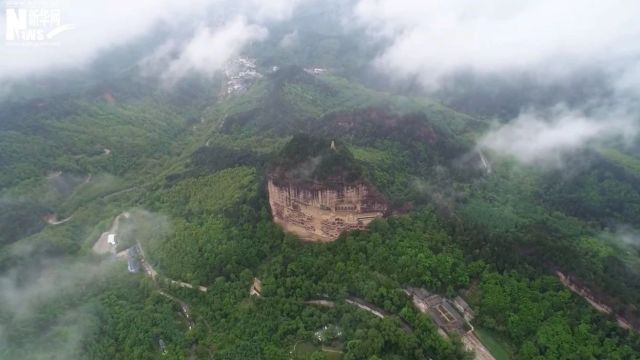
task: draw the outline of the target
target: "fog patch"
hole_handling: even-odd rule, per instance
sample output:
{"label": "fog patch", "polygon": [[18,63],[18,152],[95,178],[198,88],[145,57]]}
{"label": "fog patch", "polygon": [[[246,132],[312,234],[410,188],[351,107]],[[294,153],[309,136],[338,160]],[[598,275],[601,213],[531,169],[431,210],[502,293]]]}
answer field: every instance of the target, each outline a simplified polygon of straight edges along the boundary
{"label": "fog patch", "polygon": [[419,196],[415,199],[422,198],[426,198],[429,204],[433,206],[443,215],[451,215],[457,202],[465,196],[459,191],[447,180],[450,177],[449,172],[444,166],[434,166],[433,171],[434,178],[430,181],[417,177],[410,178],[409,186],[412,192]]}
{"label": "fog patch", "polygon": [[322,162],[325,157],[322,155],[310,158],[292,168],[286,172],[286,177],[292,179],[299,179],[301,180],[306,179],[310,179],[318,167]]}
{"label": "fog patch", "polygon": [[298,45],[299,39],[298,31],[296,30],[294,31],[284,35],[280,41],[279,44],[280,47],[285,49],[289,49]]}
{"label": "fog patch", "polygon": [[[0,42],[0,75],[0,79],[21,77],[54,69],[83,66],[96,58],[100,52],[116,45],[124,44],[142,36],[159,22],[174,24],[179,21],[196,15],[210,0],[189,0],[178,2],[163,0],[140,0],[133,2],[121,0],[62,0],[55,3],[60,11],[63,21],[74,25],[75,29],[64,33],[57,37],[58,46],[14,46],[4,41]],[[6,18],[3,10],[0,16],[0,28],[5,28]]]}
{"label": "fog patch", "polygon": [[310,0],[271,0],[267,1],[261,0],[248,0],[240,3],[244,3],[245,7],[243,12],[257,21],[262,22],[269,22],[282,21],[292,17],[296,8],[302,4]]}
{"label": "fog patch", "polygon": [[8,82],[4,83],[0,82],[0,102],[2,102],[6,100],[11,95],[13,90],[13,86],[12,84]]}
{"label": "fog patch", "polygon": [[[93,256],[73,257],[48,255],[42,248],[45,239],[32,237],[15,243],[5,248],[6,253],[12,261],[3,263],[4,268],[0,275],[0,349],[7,349],[11,353],[4,353],[0,350],[0,357],[4,355],[28,359],[41,359],[53,357],[67,359],[78,359],[86,357],[86,347],[99,330],[98,313],[100,305],[97,298],[103,286],[108,286],[103,281],[114,275],[114,272],[124,272],[127,267],[127,262],[114,256]],[[133,209],[127,212],[130,216],[121,218],[117,227],[118,238],[133,241],[157,241],[169,232],[169,221],[168,217],[141,209]]]}
{"label": "fog patch", "polygon": [[[97,329],[93,306],[86,302],[86,290],[92,287],[118,264],[112,259],[107,259],[96,262],[89,259],[79,260],[41,258],[35,259],[30,258],[29,263],[11,268],[0,276],[0,342],[9,345],[10,350],[22,354],[24,358],[49,358],[53,356],[68,359],[80,358],[84,341]],[[35,338],[32,332],[34,328],[38,329]]]}
{"label": "fog patch", "polygon": [[[123,0],[61,0],[54,3],[60,11],[63,22],[73,24],[75,29],[56,36],[57,46],[13,46],[4,40],[0,44],[0,80],[18,79],[33,75],[45,75],[65,69],[82,68],[99,58],[100,54],[114,47],[138,41],[159,27],[170,29],[169,33],[179,33],[187,31],[195,24],[213,34],[221,19],[245,18],[255,26],[272,22],[284,21],[292,16],[297,7],[308,0],[184,0],[180,1],[158,0],[137,0],[132,2]],[[195,61],[198,69],[202,66],[202,62],[215,55],[203,55],[201,47],[186,54],[190,61]],[[6,28],[6,16],[4,10],[0,14],[0,28]],[[177,66],[172,70],[180,73],[191,68],[183,64]],[[231,50],[220,46],[215,52],[227,52],[236,48],[230,42]],[[202,32],[203,39],[210,38],[210,34]],[[0,96],[3,89],[0,85]]]}
{"label": "fog patch", "polygon": [[541,111],[530,110],[522,112],[518,117],[507,123],[497,127],[482,137],[479,142],[479,148],[484,149],[489,149],[500,154],[513,157],[521,163],[548,166],[562,166],[564,157],[572,152],[591,146],[603,144],[614,141],[622,141],[627,144],[631,144],[637,138],[639,127],[639,119],[625,111],[618,109],[602,109],[590,114],[577,110],[570,110],[563,106],[558,106],[552,109]]}
{"label": "fog patch", "polygon": [[615,228],[614,235],[617,240],[624,244],[635,248],[640,251],[640,230],[636,229],[630,225],[622,224],[624,225],[619,225]]}
{"label": "fog patch", "polygon": [[160,79],[166,87],[170,87],[183,78],[194,75],[212,78],[234,57],[238,56],[246,45],[254,41],[262,41],[267,37],[268,33],[267,29],[259,25],[248,24],[245,18],[238,17],[218,28],[213,28],[202,26],[196,30],[192,38],[183,45],[173,40],[168,41],[156,49],[152,55],[142,60],[140,66],[144,74],[159,72]]}
{"label": "fog patch", "polygon": [[612,248],[615,249],[615,253],[618,258],[623,261],[627,269],[637,275],[640,275],[640,230],[628,224],[617,224],[599,234],[599,239]]}
{"label": "fog patch", "polygon": [[118,248],[121,249],[134,245],[138,242],[145,244],[155,244],[165,238],[171,232],[171,222],[168,216],[162,214],[154,213],[141,209],[134,209],[125,213],[129,216],[121,217],[117,230],[118,242]]}
{"label": "fog patch", "polygon": [[359,0],[354,8],[355,21],[368,30],[373,38],[386,40],[389,44],[374,62],[377,68],[395,78],[404,79],[417,78],[426,88],[436,87],[443,76],[463,69],[484,73],[543,69],[547,77],[556,78],[573,70],[591,64],[599,66],[640,54],[640,43],[634,40],[640,36],[640,8],[635,0],[616,0],[606,3],[595,0],[570,0],[559,2],[551,0],[525,1],[493,0],[480,2],[465,0],[441,1],[383,0]]}
{"label": "fog patch", "polygon": [[640,101],[637,99],[640,99],[640,62],[635,62],[634,65],[628,67],[623,70],[621,74],[616,80],[614,85],[617,92],[618,92],[618,96],[623,97],[630,98],[630,101],[634,101],[636,106],[640,106]]}
{"label": "fog patch", "polygon": [[0,278],[0,300],[4,309],[9,308],[15,317],[19,318],[30,315],[43,304],[63,294],[67,294],[75,289],[93,283],[115,264],[110,261],[93,262],[89,261],[75,262],[68,262],[63,259],[42,259],[40,266],[25,268],[14,268],[10,270]]}

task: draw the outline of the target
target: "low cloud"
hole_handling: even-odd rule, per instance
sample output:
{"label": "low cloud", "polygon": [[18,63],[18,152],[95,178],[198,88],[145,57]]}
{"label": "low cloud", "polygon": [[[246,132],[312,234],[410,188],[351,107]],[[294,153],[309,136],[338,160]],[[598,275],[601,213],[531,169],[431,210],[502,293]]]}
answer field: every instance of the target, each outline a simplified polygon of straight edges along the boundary
{"label": "low cloud", "polygon": [[[248,30],[253,32],[253,27],[288,19],[293,15],[297,7],[308,0],[276,0],[272,1],[252,0],[184,0],[180,1],[160,0],[137,0],[132,2],[123,0],[60,0],[54,2],[64,24],[74,24],[74,30],[64,32],[57,36],[55,46],[39,44],[32,46],[17,46],[7,41],[0,41],[0,90],[2,90],[2,83],[32,75],[40,75],[59,70],[85,66],[98,58],[102,52],[119,45],[124,45],[148,35],[155,29],[169,29],[169,33],[174,34],[187,32],[193,29],[193,24],[203,24],[193,41],[220,40],[214,37],[221,19],[231,19],[241,17],[247,20],[232,22],[230,31]],[[191,61],[208,60],[199,50],[191,48],[187,55]],[[0,14],[0,27],[3,39],[7,21],[4,9]],[[177,64],[174,70],[179,73],[184,65]],[[201,48],[203,43],[192,45]],[[233,50],[236,45],[230,44]]]}
{"label": "low cloud", "polygon": [[250,0],[246,2],[243,13],[250,15],[257,21],[261,22],[270,21],[283,21],[293,16],[295,9],[303,3],[310,0],[271,0],[267,1],[261,0]]}
{"label": "low cloud", "polygon": [[614,237],[621,242],[626,245],[630,245],[640,250],[640,231],[628,225],[618,225],[615,230]]}
{"label": "low cloud", "polygon": [[561,165],[563,156],[573,151],[595,144],[604,144],[610,141],[621,140],[629,143],[633,141],[638,134],[639,126],[638,119],[627,113],[617,110],[600,110],[594,114],[587,115],[583,112],[570,110],[560,106],[545,112],[527,111],[520,114],[516,119],[489,132],[479,142],[480,148],[489,149],[501,154],[513,157],[524,164],[555,165]]}
{"label": "low cloud", "polygon": [[171,232],[171,222],[168,216],[158,213],[154,213],[141,209],[134,209],[128,212],[128,216],[121,218],[119,224],[117,231],[118,241],[128,246],[132,246],[138,241],[142,242],[143,246],[154,244],[162,240]]}
{"label": "low cloud", "polygon": [[229,60],[239,55],[245,46],[254,41],[262,41],[268,36],[268,30],[261,26],[248,24],[245,18],[239,17],[215,29],[203,26],[196,30],[193,36],[183,44],[173,40],[169,40],[160,46],[149,56],[140,62],[139,66],[143,75],[152,76],[159,76],[163,84],[169,87],[185,77],[193,75],[199,75],[211,78],[226,66]]}
{"label": "low cloud", "polygon": [[[94,285],[117,265],[115,261],[107,260],[93,262],[85,261],[69,261],[65,259],[32,259],[28,266],[14,267],[0,276],[0,311],[3,315],[0,321],[0,345],[5,343],[13,356],[30,359],[54,357],[68,359],[79,359],[86,339],[98,329],[93,305],[82,301],[84,291]],[[30,336],[27,341],[17,339],[16,336]],[[50,311],[53,306],[56,310],[55,314]]]}
{"label": "low cloud", "polygon": [[[101,277],[115,263],[100,261],[95,263],[85,262],[78,262],[68,263],[63,260],[47,260],[41,259],[43,265],[37,272],[30,269],[12,269],[0,278],[0,299],[4,310],[10,309],[12,314],[18,318],[30,316],[42,305],[64,294],[68,294],[75,289],[91,284]],[[27,284],[23,284],[26,277],[30,280]]]}
{"label": "low cloud", "polygon": [[[14,45],[7,41],[0,42],[0,80],[4,78],[12,78],[41,73],[47,70],[85,65],[96,58],[100,52],[116,45],[124,44],[147,33],[152,27],[160,22],[173,23],[193,16],[210,2],[206,0],[187,0],[179,2],[164,0],[140,0],[132,2],[121,0],[62,0],[56,3],[61,15],[62,23],[75,25],[75,29],[56,36],[56,46],[39,45],[27,46]],[[0,16],[0,29],[4,30],[6,26],[6,16],[4,10]]]}
{"label": "low cloud", "polygon": [[299,41],[299,36],[297,30],[284,35],[279,43],[279,46],[285,49],[288,49],[293,47],[297,45]]}
{"label": "low cloud", "polygon": [[[172,42],[167,43],[160,47],[150,59],[145,60],[146,66],[156,67],[153,62],[168,62],[166,68],[162,70],[161,78],[165,84],[170,85],[187,76],[197,74],[211,78],[224,67],[227,62],[240,53],[245,46],[253,41],[262,41],[269,35],[267,29],[261,26],[248,24],[244,18],[237,18],[217,29],[202,27],[196,31],[193,37],[181,49],[175,49],[176,45]],[[177,52],[177,56],[171,60],[165,58]]]}
{"label": "low cloud", "polygon": [[464,0],[443,1],[431,0],[417,2],[410,0],[360,0],[354,10],[356,21],[368,29],[373,36],[386,39],[390,44],[374,62],[378,67],[400,78],[418,77],[425,86],[434,86],[446,74],[460,70],[472,70],[480,72],[497,72],[526,70],[543,66],[547,74],[557,75],[584,64],[606,62],[640,54],[640,43],[634,40],[640,36],[640,8],[635,0],[616,0],[605,2],[594,0],[568,0],[560,2],[552,0],[521,1],[503,0],[476,1]]}
{"label": "low cloud", "polygon": [[630,101],[635,101],[635,105],[637,106],[640,98],[640,62],[636,62],[635,64],[625,67],[619,77],[615,81],[614,86],[616,90],[619,97],[623,97],[629,99],[633,99]]}
{"label": "low cloud", "polygon": [[[12,358],[37,359],[51,358],[70,359],[79,359],[86,358],[86,347],[100,329],[98,315],[101,305],[98,296],[116,273],[126,271],[127,262],[111,256],[56,257],[44,255],[41,249],[44,243],[48,243],[47,232],[43,231],[32,238],[22,240],[3,249],[13,260],[10,266],[0,273],[0,341],[0,358],[3,354]],[[169,220],[167,216],[138,209],[131,209],[129,217],[121,216],[117,233],[119,242],[128,241],[130,246],[138,240],[148,243],[161,240],[169,231]],[[10,353],[4,352],[3,345]]]}

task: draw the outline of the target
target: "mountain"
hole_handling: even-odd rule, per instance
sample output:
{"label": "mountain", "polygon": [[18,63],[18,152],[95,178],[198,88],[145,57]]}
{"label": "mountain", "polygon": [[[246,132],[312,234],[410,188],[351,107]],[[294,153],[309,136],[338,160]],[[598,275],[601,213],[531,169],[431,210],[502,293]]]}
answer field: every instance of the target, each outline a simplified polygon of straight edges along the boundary
{"label": "mountain", "polygon": [[298,134],[289,142],[275,159],[267,175],[269,202],[274,221],[287,230],[305,239],[315,241],[333,241],[346,231],[355,230],[365,230],[370,222],[385,215],[388,208],[386,200],[363,176],[361,168],[347,148],[335,142]]}
{"label": "mountain", "polygon": [[[362,30],[348,36],[336,30],[335,14],[312,9],[298,20],[274,25],[270,39],[250,45],[211,78],[192,75],[167,88],[160,78],[142,74],[143,59],[166,39],[143,40],[102,56],[90,69],[23,83],[0,106],[0,359],[127,359],[182,358],[259,359],[471,359],[477,354],[500,359],[637,359],[640,352],[640,246],[640,153],[637,145],[609,142],[557,155],[562,167],[523,163],[513,156],[482,145],[487,133],[509,120],[523,94],[508,90],[494,103],[484,87],[467,86],[468,93],[437,93],[450,107],[420,92],[402,90],[362,76],[380,44],[361,43]],[[285,34],[297,38],[298,45],[285,46],[278,43]],[[561,93],[574,100],[582,93],[563,86]],[[557,95],[539,93],[542,104]]]}

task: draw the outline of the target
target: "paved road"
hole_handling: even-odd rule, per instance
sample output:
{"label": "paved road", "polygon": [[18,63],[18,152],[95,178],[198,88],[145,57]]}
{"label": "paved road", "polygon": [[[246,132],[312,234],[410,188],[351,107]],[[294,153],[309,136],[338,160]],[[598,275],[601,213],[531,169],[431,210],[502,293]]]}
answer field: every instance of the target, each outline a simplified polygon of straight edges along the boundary
{"label": "paved road", "polygon": [[[144,270],[154,281],[160,275],[147,260],[145,256],[144,251],[139,241],[137,244],[141,258],[141,263]],[[176,280],[171,279],[166,277],[162,277],[167,281],[172,284],[185,288],[196,289],[202,292],[207,292],[208,288],[203,286],[199,286],[195,287],[191,284],[184,282]]]}

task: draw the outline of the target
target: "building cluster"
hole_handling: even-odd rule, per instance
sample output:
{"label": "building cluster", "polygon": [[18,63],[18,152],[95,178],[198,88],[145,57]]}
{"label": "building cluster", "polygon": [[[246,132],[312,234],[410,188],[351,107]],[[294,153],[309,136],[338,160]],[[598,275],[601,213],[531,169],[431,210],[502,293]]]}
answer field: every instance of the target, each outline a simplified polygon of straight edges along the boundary
{"label": "building cluster", "polygon": [[328,70],[323,68],[305,68],[304,71],[312,75],[323,75],[328,73]]}
{"label": "building cluster", "polygon": [[247,91],[250,86],[257,80],[264,76],[257,70],[255,59],[240,57],[229,62],[226,66],[224,72],[226,77],[225,90],[225,95],[229,96],[241,94]]}
{"label": "building cluster", "polygon": [[407,295],[411,296],[414,304],[420,311],[427,314],[435,321],[439,328],[448,334],[452,334],[465,335],[468,331],[472,329],[470,322],[476,315],[466,302],[459,296],[452,300],[448,299],[437,294],[433,294],[421,288],[409,288],[404,290]]}
{"label": "building cluster", "polygon": [[314,333],[315,339],[319,342],[323,343],[334,340],[338,338],[342,337],[343,333],[340,327],[335,325],[326,325]]}
{"label": "building cluster", "polygon": [[108,244],[114,247],[117,245],[116,238],[116,234],[112,233],[110,233],[109,235],[108,233],[107,240]]}

